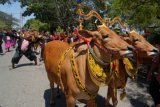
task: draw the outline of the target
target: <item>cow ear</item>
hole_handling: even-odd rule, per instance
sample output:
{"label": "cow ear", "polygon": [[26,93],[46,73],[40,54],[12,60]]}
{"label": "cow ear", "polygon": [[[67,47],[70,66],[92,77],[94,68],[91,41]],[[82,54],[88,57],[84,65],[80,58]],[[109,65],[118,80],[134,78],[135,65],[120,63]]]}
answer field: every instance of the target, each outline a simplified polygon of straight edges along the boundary
{"label": "cow ear", "polygon": [[127,43],[131,44],[131,41],[129,32],[125,32],[127,33],[123,36],[123,38]]}
{"label": "cow ear", "polygon": [[92,31],[86,30],[81,30],[79,31],[80,35],[81,35],[87,38],[93,37],[93,35],[94,35]]}
{"label": "cow ear", "polygon": [[126,30],[126,35],[129,36],[129,32],[127,31]]}
{"label": "cow ear", "polygon": [[130,39],[130,37],[126,36],[125,36],[122,38],[126,41],[129,41]]}
{"label": "cow ear", "polygon": [[123,39],[126,40],[130,39],[129,34],[129,32],[125,32],[127,33],[123,35]]}
{"label": "cow ear", "polygon": [[127,31],[126,33],[126,37],[129,37],[130,39],[131,33]]}

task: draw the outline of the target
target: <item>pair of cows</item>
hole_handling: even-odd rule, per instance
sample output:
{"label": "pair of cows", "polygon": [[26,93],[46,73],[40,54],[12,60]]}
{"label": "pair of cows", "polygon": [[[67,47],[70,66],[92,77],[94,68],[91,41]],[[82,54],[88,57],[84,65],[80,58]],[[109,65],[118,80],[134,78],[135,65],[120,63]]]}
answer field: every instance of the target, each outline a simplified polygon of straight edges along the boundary
{"label": "pair of cows", "polygon": [[[75,101],[82,99],[86,101],[87,107],[96,107],[95,97],[98,93],[99,87],[98,85],[94,83],[91,77],[88,62],[88,51],[95,57],[93,57],[96,62],[105,69],[110,69],[110,66],[108,66],[111,62],[118,61],[119,63],[119,71],[118,69],[119,75],[125,82],[127,81],[126,70],[125,72],[123,61],[120,61],[125,57],[131,57],[138,53],[138,57],[150,57],[157,54],[158,50],[153,46],[146,41],[143,37],[138,35],[136,32],[132,32],[128,33],[128,38],[124,40],[113,31],[107,27],[101,26],[96,31],[92,31],[84,30],[79,31],[79,37],[83,39],[76,43],[68,44],[64,42],[58,41],[53,41],[46,44],[44,51],[44,61],[47,74],[50,82],[51,92],[51,103],[55,105],[54,87],[54,83],[58,84],[61,88],[65,95],[66,99],[66,103],[67,107],[75,107]],[[113,104],[115,107],[117,104],[117,99],[115,89],[122,86],[117,82],[121,82],[112,76],[112,78],[108,77],[109,81],[108,86],[108,93],[106,101],[106,105],[108,103],[110,98],[112,98]]]}

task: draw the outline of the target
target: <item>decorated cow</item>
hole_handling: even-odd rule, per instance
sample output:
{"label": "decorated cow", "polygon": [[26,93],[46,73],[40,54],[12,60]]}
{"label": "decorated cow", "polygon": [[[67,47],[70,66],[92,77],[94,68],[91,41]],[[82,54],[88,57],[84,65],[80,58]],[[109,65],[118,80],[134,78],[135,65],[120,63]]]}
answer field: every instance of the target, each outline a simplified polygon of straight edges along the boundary
{"label": "decorated cow", "polygon": [[[55,105],[54,88],[54,83],[55,83],[60,86],[65,95],[66,99],[66,103],[67,107],[75,107],[75,103],[76,99],[83,99],[87,101],[87,106],[90,107],[96,107],[95,98],[98,92],[100,86],[104,84],[106,85],[109,81],[111,79],[110,77],[111,71],[113,67],[110,63],[114,60],[119,59],[123,57],[128,57],[133,55],[133,47],[119,37],[116,33],[105,26],[101,26],[95,31],[82,30],[78,32],[79,38],[83,38],[80,41],[72,44],[68,44],[64,42],[58,41],[54,41],[50,42],[45,45],[44,54],[44,60],[45,66],[49,81],[50,81],[51,93],[51,103]],[[95,70],[98,69],[98,72]]]}

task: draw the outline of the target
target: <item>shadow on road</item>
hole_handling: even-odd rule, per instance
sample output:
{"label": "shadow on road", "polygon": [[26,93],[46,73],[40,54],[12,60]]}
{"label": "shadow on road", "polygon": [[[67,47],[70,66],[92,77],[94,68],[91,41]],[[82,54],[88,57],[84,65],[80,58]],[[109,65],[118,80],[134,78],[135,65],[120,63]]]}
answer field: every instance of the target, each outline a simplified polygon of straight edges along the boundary
{"label": "shadow on road", "polygon": [[[58,98],[57,95],[57,90],[59,89],[55,88],[56,102],[56,106],[54,107],[65,107],[66,103],[64,94],[61,92],[60,93],[61,96]],[[48,90],[45,90],[44,95],[45,103],[45,107],[52,107],[50,104],[51,93],[50,89],[46,89]]]}
{"label": "shadow on road", "polygon": [[17,68],[18,68],[26,66],[35,66],[35,64],[33,63],[25,63],[23,64],[19,64],[14,67]]}
{"label": "shadow on road", "polygon": [[[153,104],[152,99],[148,91],[148,85],[149,87],[146,77],[147,76],[146,73],[142,73],[140,72],[139,71],[138,76],[136,81],[131,80],[131,83],[129,84],[136,84],[137,88],[137,89],[136,88],[126,90],[129,92],[127,92],[128,94],[127,96],[130,101],[130,102],[132,106],[133,107],[154,107]],[[136,89],[137,91],[135,91]],[[142,91],[139,91],[140,90]]]}
{"label": "shadow on road", "polygon": [[[62,94],[62,90],[60,93],[61,97],[56,99],[56,106],[55,107],[67,107],[65,106],[66,104],[65,97],[63,93]],[[46,89],[48,90],[45,90],[44,95],[45,103],[45,107],[54,107],[52,106],[50,104],[50,100],[51,94],[50,89]],[[96,99],[97,105],[97,107],[105,107],[105,98],[99,95],[97,95]],[[57,88],[55,88],[55,94],[57,97]],[[76,104],[80,104],[80,102],[76,101]],[[111,107],[113,106],[109,106],[107,107]],[[77,105],[76,107],[78,107]]]}

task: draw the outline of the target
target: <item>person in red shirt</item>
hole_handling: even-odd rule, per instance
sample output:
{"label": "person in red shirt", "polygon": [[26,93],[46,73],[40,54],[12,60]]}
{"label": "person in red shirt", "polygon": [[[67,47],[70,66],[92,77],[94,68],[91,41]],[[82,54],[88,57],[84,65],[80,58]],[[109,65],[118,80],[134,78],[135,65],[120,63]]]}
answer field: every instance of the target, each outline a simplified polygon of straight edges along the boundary
{"label": "person in red shirt", "polygon": [[55,33],[53,31],[50,36],[50,40],[52,41],[55,40]]}

